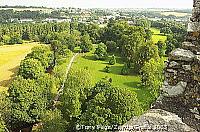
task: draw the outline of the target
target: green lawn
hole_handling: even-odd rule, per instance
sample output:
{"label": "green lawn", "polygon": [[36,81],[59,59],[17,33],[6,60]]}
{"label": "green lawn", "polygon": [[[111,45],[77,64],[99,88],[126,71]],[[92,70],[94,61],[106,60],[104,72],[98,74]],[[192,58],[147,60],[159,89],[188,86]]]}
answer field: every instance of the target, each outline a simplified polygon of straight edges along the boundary
{"label": "green lawn", "polygon": [[[92,78],[92,83],[94,84],[100,80],[101,79],[107,76],[108,77],[112,78],[113,85],[116,86],[123,88],[127,88],[136,92],[139,100],[141,104],[146,105],[144,104],[149,104],[150,95],[149,90],[148,90],[144,88],[140,85],[140,77],[132,74],[133,75],[129,75],[123,76],[125,75],[120,75],[122,67],[123,67],[123,63],[120,57],[116,57],[117,61],[117,62],[115,65],[111,66],[110,67],[111,72],[109,73],[104,72],[103,70],[108,64],[109,66],[108,61],[103,61],[95,60],[93,53],[94,51],[93,52],[85,53],[86,54],[81,54],[78,56],[73,64],[72,68],[74,69],[88,68],[91,74]],[[149,106],[143,106],[146,108]]]}
{"label": "green lawn", "polygon": [[151,30],[153,33],[152,39],[154,43],[157,43],[159,41],[163,41],[164,42],[167,38],[164,34],[160,33],[160,30],[155,28],[151,28]]}

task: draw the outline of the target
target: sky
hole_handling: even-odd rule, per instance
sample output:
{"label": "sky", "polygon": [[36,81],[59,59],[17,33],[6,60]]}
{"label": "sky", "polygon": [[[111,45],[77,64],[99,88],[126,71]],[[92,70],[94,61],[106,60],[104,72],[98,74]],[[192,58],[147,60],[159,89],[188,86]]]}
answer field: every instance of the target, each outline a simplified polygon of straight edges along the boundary
{"label": "sky", "polygon": [[55,7],[70,7],[89,8],[192,8],[193,0],[0,0],[0,5],[17,5],[32,6],[36,6]]}

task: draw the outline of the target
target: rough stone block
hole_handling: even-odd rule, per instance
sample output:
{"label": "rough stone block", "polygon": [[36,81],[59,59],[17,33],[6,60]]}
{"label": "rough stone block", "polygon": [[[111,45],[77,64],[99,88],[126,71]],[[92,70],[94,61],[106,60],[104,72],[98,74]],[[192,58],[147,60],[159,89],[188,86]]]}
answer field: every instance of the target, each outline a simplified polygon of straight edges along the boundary
{"label": "rough stone block", "polygon": [[176,86],[166,85],[164,87],[163,86],[161,90],[162,90],[164,96],[171,97],[175,97],[180,95],[184,93],[182,92],[184,92],[187,85],[187,82],[182,82],[182,81],[178,83],[177,84]]}
{"label": "rough stone block", "polygon": [[193,60],[195,56],[191,51],[178,48],[178,49],[175,50],[171,52],[169,56],[169,60],[174,60],[177,61],[175,60],[180,61],[193,61]]}

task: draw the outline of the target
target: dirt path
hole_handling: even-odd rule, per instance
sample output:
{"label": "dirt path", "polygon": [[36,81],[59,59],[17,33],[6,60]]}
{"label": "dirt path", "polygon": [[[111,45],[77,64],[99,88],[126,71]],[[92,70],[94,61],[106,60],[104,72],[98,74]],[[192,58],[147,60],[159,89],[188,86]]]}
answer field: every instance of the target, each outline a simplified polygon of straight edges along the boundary
{"label": "dirt path", "polygon": [[69,72],[74,61],[76,57],[79,53],[75,53],[71,59],[66,69],[66,71],[64,79],[62,84],[61,87],[57,93],[57,94],[54,99],[54,103],[53,107],[55,107],[55,105],[58,100],[61,93],[63,92],[66,80]]}

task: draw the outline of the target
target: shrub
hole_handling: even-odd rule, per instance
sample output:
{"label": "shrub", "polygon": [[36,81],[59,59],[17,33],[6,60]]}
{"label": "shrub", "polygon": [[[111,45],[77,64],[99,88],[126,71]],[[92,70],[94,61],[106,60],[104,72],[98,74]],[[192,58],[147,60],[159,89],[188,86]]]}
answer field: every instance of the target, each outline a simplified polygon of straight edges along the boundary
{"label": "shrub", "polygon": [[121,71],[121,74],[124,75],[128,75],[130,71],[130,70],[127,63],[125,63]]}
{"label": "shrub", "polygon": [[114,55],[113,55],[109,61],[109,64],[112,65],[116,64],[116,59]]}
{"label": "shrub", "polygon": [[104,69],[105,72],[110,73],[110,67],[108,66],[107,65]]}

